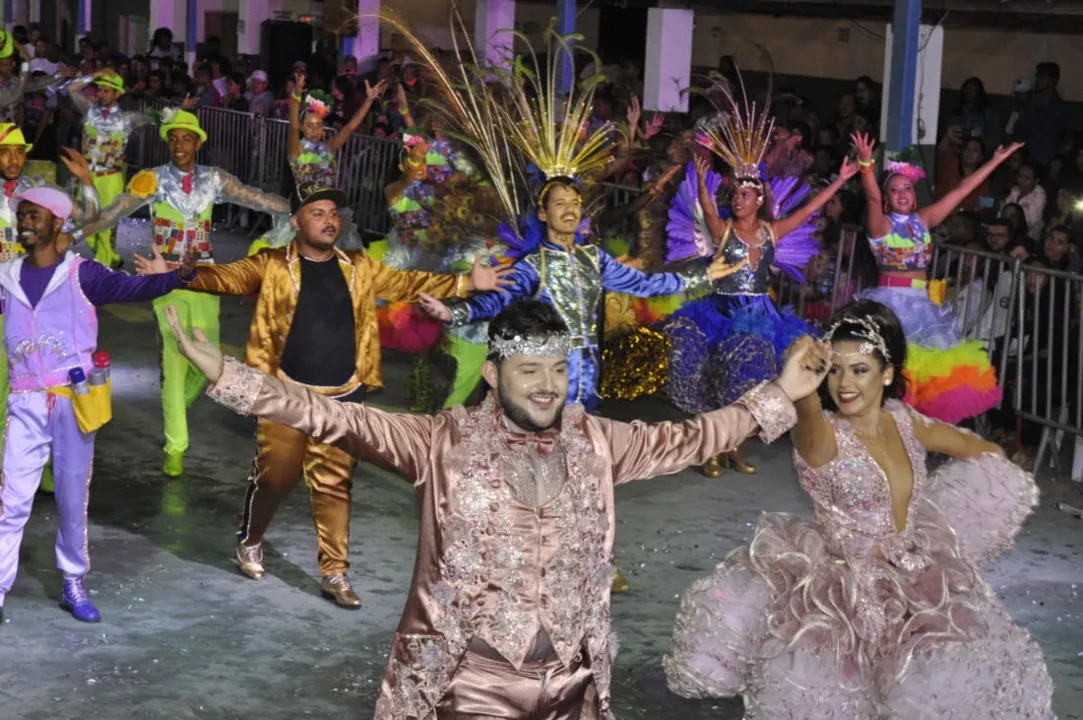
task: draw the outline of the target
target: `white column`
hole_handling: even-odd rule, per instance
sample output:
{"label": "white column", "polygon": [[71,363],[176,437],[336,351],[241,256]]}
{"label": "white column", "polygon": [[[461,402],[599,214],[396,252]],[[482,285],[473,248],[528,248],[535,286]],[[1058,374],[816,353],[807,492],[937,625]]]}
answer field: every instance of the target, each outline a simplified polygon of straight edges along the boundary
{"label": "white column", "polygon": [[687,112],[689,104],[687,93],[681,91],[691,85],[692,44],[694,25],[694,11],[687,9],[649,8],[648,13],[647,44],[645,59],[643,110],[662,112]]}
{"label": "white column", "polygon": [[271,18],[274,6],[278,4],[270,0],[238,0],[238,24],[237,28],[238,40],[238,53],[244,55],[259,55],[261,51],[260,47],[262,22]]}
{"label": "white column", "polygon": [[516,6],[515,0],[478,0],[476,7],[474,42],[475,48],[480,50],[487,66],[510,68],[514,57],[514,36],[508,31],[514,29]]}
{"label": "white column", "polygon": [[18,25],[27,26],[30,20],[29,9],[29,4],[28,0],[14,0],[13,5],[12,25]]}
{"label": "white column", "polygon": [[[942,26],[921,25],[919,29],[918,44],[917,72],[912,81],[914,85],[913,109],[911,143],[919,145],[932,145],[936,144],[941,85],[941,77],[944,41],[944,31]],[[892,71],[892,27],[889,23],[887,28],[885,48],[884,82],[881,98],[890,98]],[[886,130],[889,120],[889,103],[885,101],[882,105],[881,128],[882,139],[886,141]]]}
{"label": "white column", "polygon": [[29,23],[41,23],[41,0],[29,0]]}
{"label": "white column", "polygon": [[174,42],[185,42],[187,24],[186,19],[186,0],[149,0],[149,11],[148,36],[153,37],[154,32],[159,28],[168,28],[173,34]]}
{"label": "white column", "polygon": [[365,73],[375,69],[375,59],[380,51],[380,24],[378,16],[381,5],[380,0],[357,0],[358,18],[358,33],[349,49],[349,54],[356,58],[361,72]]}

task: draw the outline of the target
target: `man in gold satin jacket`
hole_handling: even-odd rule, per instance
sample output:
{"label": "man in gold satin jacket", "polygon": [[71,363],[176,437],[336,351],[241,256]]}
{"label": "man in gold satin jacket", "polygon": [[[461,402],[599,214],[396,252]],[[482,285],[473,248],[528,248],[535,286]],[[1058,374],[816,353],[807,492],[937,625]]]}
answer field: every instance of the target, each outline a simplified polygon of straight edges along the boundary
{"label": "man in gold satin jacket", "polygon": [[[301,183],[291,200],[296,237],[288,247],[265,251],[230,264],[204,266],[188,289],[222,295],[259,295],[245,351],[245,362],[258,370],[344,402],[362,402],[367,389],[382,386],[375,301],[415,301],[419,292],[445,297],[462,296],[473,290],[500,290],[505,269],[475,267],[469,275],[444,275],[396,270],[379,264],[360,251],[344,252],[334,246],[342,225],[337,211],[347,203],[342,191],[314,183]],[[308,436],[278,423],[260,420],[257,429],[257,452],[249,478],[235,560],[243,573],[256,581],[264,577],[262,538],[276,510],[303,472],[308,487],[317,528],[322,594],[344,608],[359,608],[361,604],[346,575],[348,564],[351,475],[356,461],[343,450],[311,440]]]}

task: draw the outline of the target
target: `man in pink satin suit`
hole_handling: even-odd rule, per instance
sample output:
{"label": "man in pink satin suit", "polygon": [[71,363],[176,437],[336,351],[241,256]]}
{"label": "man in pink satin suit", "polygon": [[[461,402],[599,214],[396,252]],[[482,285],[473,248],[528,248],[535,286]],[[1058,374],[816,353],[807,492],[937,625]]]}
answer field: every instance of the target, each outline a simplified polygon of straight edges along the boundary
{"label": "man in pink satin suit", "polygon": [[757,429],[767,442],[787,431],[796,418],[792,402],[815,391],[827,367],[819,348],[788,360],[778,381],[757,387],[732,406],[676,423],[623,423],[585,414],[582,405],[567,405],[569,335],[563,320],[548,303],[520,299],[495,318],[489,327],[489,353],[482,372],[493,391],[479,407],[454,409],[429,416],[385,412],[359,404],[342,404],[223,357],[215,346],[174,327],[182,352],[214,382],[208,394],[232,409],[285,424],[367,460],[393,465],[416,486],[422,527],[411,588],[394,641],[374,716],[379,720],[503,718],[592,719],[609,717],[611,672],[616,646],[611,637],[610,594],[614,524],[614,485],[677,472],[733,448]]}

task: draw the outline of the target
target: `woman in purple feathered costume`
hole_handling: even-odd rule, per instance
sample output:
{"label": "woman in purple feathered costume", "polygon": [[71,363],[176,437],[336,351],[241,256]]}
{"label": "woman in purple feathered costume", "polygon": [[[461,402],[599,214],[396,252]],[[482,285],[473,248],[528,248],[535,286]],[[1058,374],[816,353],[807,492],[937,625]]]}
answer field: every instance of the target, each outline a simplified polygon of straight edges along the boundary
{"label": "woman in purple feathered costume", "polygon": [[[792,341],[811,332],[809,325],[789,311],[779,312],[768,293],[772,266],[803,283],[802,268],[818,250],[810,220],[858,169],[845,160],[838,177],[828,188],[800,207],[809,190],[797,177],[779,177],[767,183],[765,158],[774,123],[753,106],[741,111],[727,92],[731,108],[698,128],[697,140],[722,158],[732,170],[732,199],[724,220],[715,201],[723,178],[711,170],[707,159],[697,156],[671,206],[667,235],[667,263],[682,262],[695,257],[726,257],[726,263],[743,263],[741,270],[713,284],[712,294],[687,304],[674,314],[664,329],[671,340],[668,392],[672,402],[685,412],[700,413],[730,404],[753,386],[776,376],[781,358]],[[719,477],[724,464],[744,473],[756,472],[735,450],[711,461],[702,469],[710,477]],[[775,149],[780,155],[794,148],[788,141]]]}

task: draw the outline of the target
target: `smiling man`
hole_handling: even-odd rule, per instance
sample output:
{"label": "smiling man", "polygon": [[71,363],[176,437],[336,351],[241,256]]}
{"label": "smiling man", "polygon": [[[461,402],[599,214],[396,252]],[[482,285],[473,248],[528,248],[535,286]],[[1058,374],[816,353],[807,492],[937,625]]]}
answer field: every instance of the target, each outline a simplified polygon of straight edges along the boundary
{"label": "smiling man", "polygon": [[92,466],[95,431],[83,431],[75,415],[69,374],[77,369],[89,376],[98,341],[96,307],[111,303],[148,301],[179,289],[195,270],[194,258],[187,257],[181,269],[147,277],[130,276],[74,255],[61,238],[61,228],[73,211],[72,200],[58,188],[41,186],[23,190],[10,200],[17,209],[18,236],[26,254],[0,264],[0,301],[5,322],[3,338],[12,381],[3,454],[3,481],[0,485],[0,622],[5,597],[15,579],[22,536],[46,462],[52,452],[59,525],[56,546],[57,565],[64,578],[62,605],[80,621],[97,622],[101,617],[84,589],[83,579],[89,568],[86,513]]}
{"label": "smiling man", "polygon": [[[381,385],[375,301],[413,301],[422,290],[442,297],[463,296],[470,290],[497,290],[507,269],[482,268],[477,262],[469,275],[443,275],[395,270],[375,262],[361,250],[343,251],[335,246],[344,222],[339,213],[347,203],[343,191],[312,182],[299,184],[292,198],[294,241],[287,247],[264,251],[229,265],[205,266],[189,289],[227,295],[259,295],[245,352],[245,362],[261,371],[299,385],[341,403],[362,403],[367,390]],[[351,501],[350,480],[356,461],[344,451],[271,420],[261,420],[257,429],[257,454],[249,477],[235,560],[243,573],[256,581],[264,577],[262,541],[276,510],[303,474],[310,491],[311,505],[317,528],[322,593],[342,608],[358,608],[362,604],[347,579]],[[152,263],[137,259],[141,271],[161,272],[166,267],[158,258]]]}
{"label": "smiling man", "polygon": [[[84,226],[74,233],[76,239],[92,236],[116,226],[121,219],[146,206],[150,206],[154,245],[170,267],[175,267],[190,249],[194,249],[201,264],[214,264],[211,236],[213,208],[219,204],[231,203],[259,212],[271,213],[278,227],[286,226],[290,209],[286,199],[244,185],[234,176],[218,168],[198,165],[195,158],[207,137],[196,116],[189,112],[171,108],[162,112],[161,139],[167,142],[172,162],[137,174],[130,182],[127,191],[102,211],[100,219]],[[165,438],[164,475],[175,477],[183,474],[183,459],[188,447],[187,407],[199,396],[206,379],[181,356],[167,329],[164,313],[165,303],[178,307],[187,329],[198,327],[217,341],[219,329],[219,301],[217,297],[181,290],[153,303],[162,333],[162,403]]]}
{"label": "smiling man", "polygon": [[732,448],[759,428],[766,441],[780,436],[796,419],[792,402],[813,392],[826,372],[825,358],[793,353],[777,382],[758,386],[732,406],[676,423],[624,423],[585,414],[582,404],[566,404],[570,335],[558,312],[548,303],[521,299],[490,322],[484,376],[493,391],[479,407],[451,409],[432,416],[387,413],[361,404],[343,404],[233,361],[225,362],[215,345],[187,337],[178,322],[175,326],[182,351],[213,380],[210,396],[239,412],[281,423],[322,443],[331,443],[357,457],[394,467],[415,486],[421,525],[411,588],[392,648],[375,713],[376,720],[415,720],[421,718],[549,718],[553,720],[596,720],[609,717],[611,668],[616,647],[611,637],[610,606],[615,485],[676,472]]}

